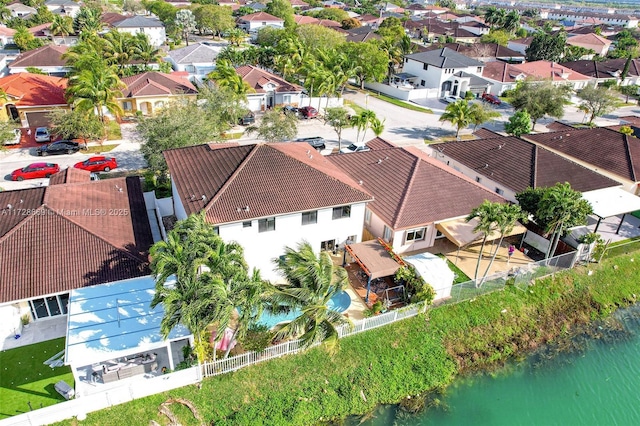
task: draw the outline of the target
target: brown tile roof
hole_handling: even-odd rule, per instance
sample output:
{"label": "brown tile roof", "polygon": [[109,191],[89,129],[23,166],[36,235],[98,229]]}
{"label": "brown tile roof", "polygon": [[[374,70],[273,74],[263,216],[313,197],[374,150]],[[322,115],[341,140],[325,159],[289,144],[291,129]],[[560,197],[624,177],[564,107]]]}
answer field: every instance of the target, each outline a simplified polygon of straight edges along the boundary
{"label": "brown tile roof", "polygon": [[16,30],[6,27],[0,27],[0,35],[8,36],[12,36],[15,34]]}
{"label": "brown tile roof", "polygon": [[365,144],[372,150],[379,150],[391,148],[395,148],[397,146],[379,137],[375,138],[370,140]]}
{"label": "brown tile roof", "polygon": [[[19,204],[18,196],[23,201],[22,205],[29,214],[19,215],[19,220],[12,222],[9,230],[1,233],[0,241],[0,303],[24,299],[71,290],[76,288],[148,274],[147,252],[152,242],[151,233],[139,177],[130,177],[83,183],[75,183],[18,191],[0,192],[0,205],[5,205],[9,200]],[[8,227],[3,220],[0,226],[3,230]]]}
{"label": "brown tile roof", "polygon": [[12,229],[20,222],[28,216],[21,213],[25,212],[32,211],[42,205],[44,198],[45,186],[40,188],[26,189],[11,191],[0,191],[0,239]]}
{"label": "brown tile roof", "polygon": [[123,97],[127,98],[131,97],[186,94],[198,94],[197,90],[189,80],[176,75],[157,72],[145,72],[145,73],[123,78],[122,81],[126,84],[127,88],[123,90]]}
{"label": "brown tile roof", "polygon": [[9,66],[9,68],[28,67],[62,67],[66,66],[66,60],[62,59],[62,55],[68,50],[68,46],[62,46],[51,44],[49,44],[42,47],[22,53]]}
{"label": "brown tile roof", "polygon": [[296,92],[302,92],[302,87],[292,83],[290,83],[278,76],[256,67],[250,65],[246,65],[236,68],[236,71],[242,78],[245,81],[258,93],[266,93],[264,88],[267,84],[271,83],[275,85],[275,92],[279,93]]}
{"label": "brown tile roof", "polygon": [[500,61],[492,61],[486,63],[483,69],[482,76],[488,79],[501,82],[514,82],[518,80],[518,78],[525,78],[531,75],[515,67],[515,65]]}
{"label": "brown tile roof", "polygon": [[473,132],[473,135],[477,137],[475,138],[482,139],[486,139],[500,137],[504,137],[498,133],[497,133],[485,128],[480,128]]}
{"label": "brown tile roof", "polygon": [[69,167],[64,169],[50,177],[49,182],[49,186],[70,183],[74,183],[89,182],[91,179],[91,172],[85,171],[87,170],[77,169],[73,167]]}
{"label": "brown tile roof", "polygon": [[269,14],[265,12],[258,12],[239,17],[237,20],[247,22],[257,21],[272,22],[284,22],[284,19]]}
{"label": "brown tile roof", "polygon": [[66,105],[65,92],[67,85],[67,79],[36,74],[26,73],[19,73],[0,78],[0,88],[11,98],[15,99],[14,104],[18,107],[61,105]]}
{"label": "brown tile roof", "polygon": [[637,126],[640,126],[640,117],[636,116],[620,116],[619,118],[622,123],[627,125],[629,124]]}
{"label": "brown tile roof", "polygon": [[122,15],[117,13],[109,12],[105,12],[107,13],[103,13],[100,17],[101,22],[102,22],[108,25],[112,25],[123,20],[128,19],[128,16]]}
{"label": "brown tile roof", "polygon": [[164,154],[181,200],[188,215],[205,210],[207,219],[212,223],[225,223],[368,201],[372,198],[355,182],[322,156],[305,144],[294,143],[229,146],[202,145],[165,151]]}
{"label": "brown tile roof", "polygon": [[[587,76],[600,79],[617,79],[621,74],[625,65],[626,59],[622,58],[618,59],[610,59],[605,61],[581,60],[561,63],[561,65]],[[629,76],[640,76],[640,61],[635,59],[631,61],[628,73]]]}
{"label": "brown tile roof", "polygon": [[582,192],[621,185],[619,183],[584,167],[548,150],[526,141],[513,137],[501,137],[466,141],[455,141],[442,143],[432,146],[447,156],[457,161],[478,173],[507,187],[518,193],[529,187],[550,187],[559,182],[569,182],[574,189]]}
{"label": "brown tile roof", "polygon": [[434,43],[426,48],[428,50],[436,50],[442,47],[446,47],[465,55],[474,58],[484,58],[486,57],[501,58],[507,57],[512,58],[521,58],[525,55],[495,43],[475,43],[471,45],[467,45],[459,43],[448,43],[442,44],[438,43]]}
{"label": "brown tile roof", "polygon": [[417,148],[411,147],[405,149],[399,148],[330,156],[328,158],[355,180],[362,181],[362,189],[369,191],[374,197],[374,201],[367,206],[388,225],[395,230],[414,227],[434,222],[466,215],[485,200],[500,202],[505,200],[498,195],[486,189],[455,171],[430,158]]}
{"label": "brown tile roof", "polygon": [[564,131],[570,131],[574,129],[576,129],[572,126],[558,121],[554,121],[546,125],[546,127],[549,131],[553,132]]}
{"label": "brown tile roof", "polygon": [[301,15],[294,14],[294,19],[295,23],[299,25],[310,24],[318,24],[320,20],[316,18],[311,16]]}
{"label": "brown tile roof", "polygon": [[572,36],[567,39],[567,44],[578,45],[587,45],[598,46],[602,47],[611,45],[611,41],[608,40],[603,37],[593,33],[585,34]]}
{"label": "brown tile roof", "polygon": [[52,23],[50,22],[48,23],[44,23],[33,27],[27,28],[28,31],[35,36],[38,37],[46,36],[48,34],[45,34],[45,30],[47,30],[51,27]]}
{"label": "brown tile roof", "polygon": [[635,182],[640,180],[640,139],[632,138],[607,128],[595,128],[593,129],[574,129],[565,131],[522,136],[524,138],[594,166]]}

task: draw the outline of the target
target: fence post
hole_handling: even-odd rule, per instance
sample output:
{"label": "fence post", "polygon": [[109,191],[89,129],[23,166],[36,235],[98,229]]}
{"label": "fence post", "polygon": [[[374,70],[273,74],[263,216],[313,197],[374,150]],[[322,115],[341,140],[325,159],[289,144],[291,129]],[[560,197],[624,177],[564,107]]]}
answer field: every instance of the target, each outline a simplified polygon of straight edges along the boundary
{"label": "fence post", "polygon": [[393,322],[397,321],[398,312],[396,309],[394,312],[394,317]]}

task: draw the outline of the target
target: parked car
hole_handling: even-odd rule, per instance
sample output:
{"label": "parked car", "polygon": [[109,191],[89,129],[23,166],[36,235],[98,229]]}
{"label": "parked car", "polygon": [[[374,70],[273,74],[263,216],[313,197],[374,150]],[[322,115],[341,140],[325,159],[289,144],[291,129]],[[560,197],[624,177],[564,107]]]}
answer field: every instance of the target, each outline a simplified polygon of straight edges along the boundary
{"label": "parked car", "polygon": [[445,96],[442,100],[446,103],[454,103],[461,99],[460,97],[456,96]]}
{"label": "parked car", "polygon": [[326,147],[324,139],[321,137],[308,137],[304,138],[299,138],[294,141],[295,142],[304,142],[308,143],[314,148],[317,150],[324,150]]}
{"label": "parked car", "polygon": [[11,181],[21,181],[25,179],[48,178],[52,175],[60,171],[59,165],[51,163],[40,162],[38,163],[33,163],[27,166],[20,169],[14,170],[11,174]]}
{"label": "parked car", "polygon": [[483,100],[492,104],[499,105],[501,104],[501,100],[496,96],[488,93],[484,93],[483,92],[482,97]]}
{"label": "parked car", "polygon": [[357,145],[353,143],[348,146],[340,150],[341,153],[346,153],[363,152],[370,151],[369,147],[365,145]]}
{"label": "parked car", "polygon": [[13,137],[7,140],[2,144],[7,145],[15,145],[20,143],[21,137],[21,130],[19,129],[13,129]]}
{"label": "parked car", "polygon": [[67,140],[60,140],[41,147],[37,149],[36,153],[40,156],[54,155],[61,154],[72,154],[77,152],[85,146],[76,142]]}
{"label": "parked car", "polygon": [[39,143],[50,142],[51,138],[49,131],[47,127],[37,127],[35,133],[35,141]]}
{"label": "parked car", "polygon": [[290,105],[287,105],[282,108],[283,113],[288,114],[296,115],[297,116],[299,111],[298,108]]}
{"label": "parked car", "polygon": [[249,125],[255,123],[255,116],[253,112],[249,111],[244,115],[244,116],[239,119],[239,124],[244,126]]}
{"label": "parked car", "polygon": [[117,162],[115,158],[111,157],[99,156],[94,156],[96,157],[91,157],[85,161],[79,162],[74,165],[74,168],[85,170],[92,172],[97,172],[101,171],[108,172],[113,169],[117,168]]}
{"label": "parked car", "polygon": [[302,118],[309,119],[314,118],[318,116],[318,110],[313,107],[309,106],[305,106],[298,109],[299,114]]}

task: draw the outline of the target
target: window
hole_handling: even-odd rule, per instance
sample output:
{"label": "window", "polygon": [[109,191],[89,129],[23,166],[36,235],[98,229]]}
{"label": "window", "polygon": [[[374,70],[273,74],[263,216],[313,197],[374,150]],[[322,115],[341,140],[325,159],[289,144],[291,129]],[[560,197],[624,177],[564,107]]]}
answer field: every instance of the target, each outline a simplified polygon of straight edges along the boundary
{"label": "window", "polygon": [[314,224],[317,223],[317,211],[311,211],[309,212],[303,212],[302,215],[302,225]]}
{"label": "window", "polygon": [[428,64],[424,63],[423,66],[423,70],[428,70]]}
{"label": "window", "polygon": [[371,211],[367,209],[365,211],[365,223],[370,224],[371,220]]}
{"label": "window", "polygon": [[291,95],[283,95],[283,103],[286,104],[290,104],[291,102]]}
{"label": "window", "polygon": [[332,251],[336,248],[335,245],[335,240],[329,240],[321,242],[321,251]]}
{"label": "window", "polygon": [[478,183],[480,183],[482,179],[480,178],[482,177],[476,176],[475,181]]}
{"label": "window", "polygon": [[425,80],[421,80],[421,81],[420,85],[424,87],[426,84]]}
{"label": "window", "polygon": [[333,217],[332,215],[333,220],[350,217],[350,214],[351,206],[342,206],[344,207],[339,207],[333,208]]}
{"label": "window", "polygon": [[133,107],[132,102],[130,101],[124,101],[123,104],[123,110],[126,111],[132,111]]}
{"label": "window", "polygon": [[424,239],[425,232],[425,228],[418,228],[420,229],[416,229],[408,230],[406,234],[406,242],[410,242],[422,240]]}
{"label": "window", "polygon": [[504,194],[504,190],[501,189],[497,187],[496,186],[495,191],[496,193],[500,195],[503,195]]}
{"label": "window", "polygon": [[390,228],[385,225],[384,227],[383,238],[385,241],[390,242],[391,242],[392,234],[392,232]]}
{"label": "window", "polygon": [[258,232],[262,232],[275,231],[275,218],[271,217],[273,218],[260,219],[258,222],[259,227]]}
{"label": "window", "polygon": [[447,237],[443,234],[443,233],[438,230],[437,230],[436,234],[435,239],[439,239]]}
{"label": "window", "polygon": [[477,73],[482,73],[482,67],[477,67]]}
{"label": "window", "polygon": [[252,227],[252,221],[244,221],[242,224],[243,228],[248,228]]}
{"label": "window", "polygon": [[185,68],[186,71],[190,73],[195,73],[196,71],[196,69],[194,65],[187,65]]}
{"label": "window", "polygon": [[218,235],[219,235],[219,226],[215,226],[214,229],[213,228],[215,234]]}

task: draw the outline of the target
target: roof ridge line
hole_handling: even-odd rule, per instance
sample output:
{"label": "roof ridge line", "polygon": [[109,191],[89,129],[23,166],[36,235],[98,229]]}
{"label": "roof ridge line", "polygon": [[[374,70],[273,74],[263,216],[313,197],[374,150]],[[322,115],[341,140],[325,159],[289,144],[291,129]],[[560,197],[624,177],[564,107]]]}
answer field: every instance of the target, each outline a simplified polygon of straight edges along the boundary
{"label": "roof ridge line", "polygon": [[635,170],[633,166],[633,160],[630,148],[629,137],[630,136],[625,134],[624,137],[626,155],[628,160],[629,169],[634,182],[637,181]]}
{"label": "roof ridge line", "polygon": [[531,143],[533,147],[532,160],[532,183],[532,188],[536,188],[537,186],[537,169],[538,153],[538,149],[539,149],[538,145]]}
{"label": "roof ridge line", "polygon": [[[7,240],[9,236],[16,232],[19,228],[23,227],[25,223],[27,223],[29,220],[38,215],[32,214],[28,215],[27,215],[26,219],[20,221],[14,226],[6,233],[2,236],[0,236],[0,244]],[[44,206],[42,203],[36,210],[37,210]]]}
{"label": "roof ridge line", "polygon": [[394,229],[397,228],[398,223],[404,210],[410,191],[416,178],[417,173],[417,169],[421,161],[419,157],[410,152],[409,152],[414,158],[414,163],[411,170],[411,175],[407,186],[404,191],[398,210],[395,215],[396,219],[392,225]]}

